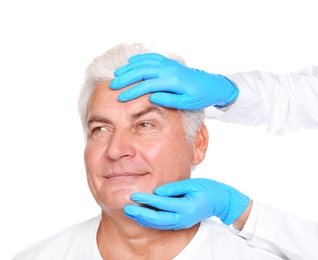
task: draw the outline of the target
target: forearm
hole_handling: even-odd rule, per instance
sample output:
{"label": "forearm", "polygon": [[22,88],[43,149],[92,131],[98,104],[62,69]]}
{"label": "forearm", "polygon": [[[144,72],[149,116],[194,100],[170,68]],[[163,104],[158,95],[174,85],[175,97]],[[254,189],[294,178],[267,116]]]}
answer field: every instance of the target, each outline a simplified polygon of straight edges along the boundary
{"label": "forearm", "polygon": [[[291,73],[284,75],[275,75],[270,73],[255,71],[243,73],[239,73],[227,76],[231,80],[238,86],[240,93],[236,102],[229,107],[220,110],[220,114],[216,116],[222,121],[250,125],[267,125],[269,133],[281,135],[302,128],[318,128],[318,65],[306,68],[298,73]],[[209,117],[215,117],[216,113],[215,108],[209,107],[205,110]],[[222,110],[227,112],[222,114]]]}
{"label": "forearm", "polygon": [[318,244],[318,223],[310,222],[301,220],[290,214],[282,211],[254,201],[252,209],[248,218],[242,230],[236,233],[240,236],[246,239],[251,246],[261,248],[272,252],[286,259],[294,260],[301,259],[311,260],[316,259],[317,255],[316,247]]}

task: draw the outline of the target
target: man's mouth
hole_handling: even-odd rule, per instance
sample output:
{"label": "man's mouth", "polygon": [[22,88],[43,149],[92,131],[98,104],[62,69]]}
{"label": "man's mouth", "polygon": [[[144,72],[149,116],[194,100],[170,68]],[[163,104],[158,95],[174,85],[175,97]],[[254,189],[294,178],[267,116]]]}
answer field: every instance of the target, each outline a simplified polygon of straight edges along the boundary
{"label": "man's mouth", "polygon": [[109,179],[112,178],[128,178],[141,177],[146,175],[150,173],[149,172],[143,173],[137,173],[127,172],[124,172],[120,173],[112,173],[104,177]]}

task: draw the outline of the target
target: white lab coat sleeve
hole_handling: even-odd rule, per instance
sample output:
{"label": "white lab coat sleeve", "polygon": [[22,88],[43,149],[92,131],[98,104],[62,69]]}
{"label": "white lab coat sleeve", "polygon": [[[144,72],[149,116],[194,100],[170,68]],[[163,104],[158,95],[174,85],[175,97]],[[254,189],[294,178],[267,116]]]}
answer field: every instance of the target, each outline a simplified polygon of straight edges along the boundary
{"label": "white lab coat sleeve", "polygon": [[318,66],[310,66],[297,73],[291,73],[284,75],[277,75],[270,73],[257,71],[238,73],[226,76],[237,85],[240,91],[239,96],[235,103],[226,108],[220,109],[213,107],[209,107],[205,109],[207,117],[213,118],[217,118],[221,121],[249,125],[266,125],[269,133],[277,135],[283,135],[295,130],[303,128],[318,128]]}
{"label": "white lab coat sleeve", "polygon": [[301,220],[290,214],[276,209],[261,203],[254,200],[252,210],[244,227],[241,231],[236,231],[237,235],[241,236],[247,240],[249,245],[255,247],[267,250],[285,259],[294,260],[314,260],[318,259],[318,223]]}

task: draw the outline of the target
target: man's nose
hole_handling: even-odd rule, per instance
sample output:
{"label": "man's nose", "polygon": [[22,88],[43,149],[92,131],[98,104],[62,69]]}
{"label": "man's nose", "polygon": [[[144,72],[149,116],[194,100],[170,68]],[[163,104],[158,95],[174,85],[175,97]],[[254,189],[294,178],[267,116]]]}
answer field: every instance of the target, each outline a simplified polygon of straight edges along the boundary
{"label": "man's nose", "polygon": [[135,155],[136,151],[135,147],[134,142],[133,134],[127,131],[114,131],[110,138],[105,152],[105,156],[113,160],[119,160],[119,159],[132,157]]}

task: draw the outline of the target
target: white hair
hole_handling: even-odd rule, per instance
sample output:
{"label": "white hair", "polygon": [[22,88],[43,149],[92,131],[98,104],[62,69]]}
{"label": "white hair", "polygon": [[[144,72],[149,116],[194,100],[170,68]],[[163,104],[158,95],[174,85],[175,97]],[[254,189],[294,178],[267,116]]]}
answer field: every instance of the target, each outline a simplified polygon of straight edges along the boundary
{"label": "white hair", "polygon": [[[152,49],[142,44],[138,43],[131,44],[123,43],[110,49],[103,54],[95,58],[86,70],[85,78],[80,93],[78,101],[78,108],[83,129],[86,137],[87,131],[87,117],[90,98],[94,89],[98,83],[112,80],[114,77],[114,71],[118,68],[128,63],[128,58],[136,54],[151,53]],[[179,110],[184,122],[184,129],[188,139],[193,141],[202,124],[204,123],[205,115],[203,110]],[[176,54],[164,54],[165,57],[175,60],[183,64],[185,64],[184,60]]]}

